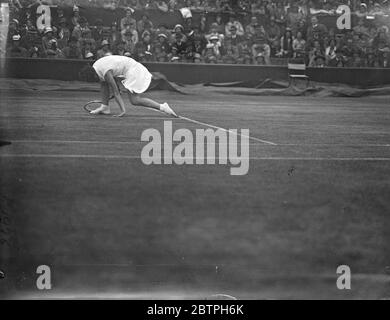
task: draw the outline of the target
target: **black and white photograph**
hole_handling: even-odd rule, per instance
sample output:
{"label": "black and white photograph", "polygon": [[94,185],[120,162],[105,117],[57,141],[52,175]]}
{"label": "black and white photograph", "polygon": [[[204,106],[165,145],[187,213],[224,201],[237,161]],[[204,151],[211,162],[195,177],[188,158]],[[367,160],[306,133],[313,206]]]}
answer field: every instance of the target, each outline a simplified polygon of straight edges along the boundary
{"label": "black and white photograph", "polygon": [[[0,0],[0,300],[142,300],[141,319],[234,316],[242,319],[250,317],[245,300],[390,300],[390,0]],[[193,300],[190,308],[179,304]]]}

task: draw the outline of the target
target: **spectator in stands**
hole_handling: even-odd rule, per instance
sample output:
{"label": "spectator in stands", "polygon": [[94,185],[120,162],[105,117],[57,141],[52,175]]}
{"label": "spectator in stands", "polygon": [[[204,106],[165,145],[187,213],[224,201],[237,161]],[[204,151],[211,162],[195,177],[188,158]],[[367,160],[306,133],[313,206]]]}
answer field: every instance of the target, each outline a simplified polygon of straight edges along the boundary
{"label": "spectator in stands", "polygon": [[116,9],[117,9],[118,5],[118,0],[102,0],[104,1],[103,6],[103,8],[110,10],[112,10],[112,11]]}
{"label": "spectator in stands", "polygon": [[62,6],[58,5],[57,8],[57,17],[58,21],[59,21],[64,18],[66,19],[65,14],[64,16],[64,11]]}
{"label": "spectator in stands", "polygon": [[372,49],[368,51],[366,57],[367,55],[365,63],[366,67],[370,67],[375,68],[379,67],[379,64],[376,57]]}
{"label": "spectator in stands", "polygon": [[239,60],[239,54],[238,47],[231,44],[227,44],[225,50],[226,51],[222,58],[223,63],[232,64],[236,64]]}
{"label": "spectator in stands", "polygon": [[317,56],[324,56],[324,53],[319,40],[315,40],[313,44],[313,48],[310,50],[309,55],[309,66],[314,66],[315,64],[315,60]]}
{"label": "spectator in stands", "polygon": [[250,35],[245,35],[242,42],[238,44],[238,51],[239,55],[238,59],[238,63],[244,64],[246,60],[247,61],[251,61],[252,59],[252,46],[251,39],[252,39]]}
{"label": "spectator in stands", "polygon": [[152,61],[154,57],[153,58],[153,53],[152,42],[151,33],[148,31],[144,31],[144,32],[141,37],[143,39],[141,40],[144,48],[145,56],[146,61]]}
{"label": "spectator in stands", "polygon": [[347,60],[344,54],[343,49],[340,48],[336,49],[336,57],[334,63],[335,61],[335,67],[345,67],[347,63]]}
{"label": "spectator in stands", "polygon": [[336,48],[340,48],[340,49],[344,47],[345,39],[344,35],[342,34],[336,34],[335,38],[334,38],[336,42]]}
{"label": "spectator in stands", "polygon": [[301,32],[302,36],[306,41],[307,39],[307,34],[306,19],[301,19],[303,20],[298,21],[297,33],[300,32]]}
{"label": "spectator in stands", "polygon": [[360,36],[360,34],[353,32],[352,37],[353,45],[358,52],[359,50],[359,53],[363,53],[364,50],[362,40]]}
{"label": "spectator in stands", "polygon": [[287,25],[292,31],[292,32],[295,36],[298,30],[299,22],[300,21],[306,18],[305,17],[299,10],[298,5],[296,2],[293,2],[289,8],[288,10],[286,19]]}
{"label": "spectator in stands", "polygon": [[355,52],[357,51],[354,45],[353,40],[352,38],[348,38],[346,41],[346,43],[342,49],[343,50],[343,54],[346,59],[346,63],[347,65],[352,62],[352,58]]}
{"label": "spectator in stands", "polygon": [[275,17],[275,21],[281,29],[282,30],[284,30],[286,22],[286,12],[282,1],[279,1],[276,3],[276,7],[273,14]]}
{"label": "spectator in stands", "polygon": [[281,49],[279,53],[276,55],[279,57],[285,58],[289,58],[293,57],[294,50],[293,49],[293,41],[292,32],[290,28],[286,28],[284,35],[281,38],[280,43]]}
{"label": "spectator in stands", "polygon": [[198,28],[194,28],[194,32],[192,36],[188,37],[188,45],[187,43],[188,48],[192,53],[192,54],[195,58],[195,54],[202,54],[207,44],[207,41],[203,34],[200,32]]}
{"label": "spectator in stands", "polygon": [[134,11],[132,8],[128,7],[125,12],[126,12],[126,16],[125,17],[121,19],[120,24],[121,31],[122,29],[123,31],[126,27],[126,25],[130,25],[133,29],[136,29],[136,21],[133,17],[133,13]]}
{"label": "spectator in stands", "polygon": [[58,35],[57,44],[58,46],[61,50],[66,47],[71,35],[70,29],[67,27],[66,18],[62,17],[59,22]]}
{"label": "spectator in stands", "polygon": [[121,32],[121,36],[122,40],[126,41],[131,40],[134,44],[138,42],[139,40],[139,34],[135,28],[134,25],[130,24],[129,25],[126,21],[125,26],[125,27]]}
{"label": "spectator in stands", "polygon": [[[195,31],[196,30],[192,29],[187,33],[186,38],[187,36],[186,47],[186,57],[187,61],[192,62],[193,62],[194,50],[194,45],[195,35]],[[197,27],[196,29],[198,29]]]}
{"label": "spectator in stands", "polygon": [[143,8],[142,4],[140,0],[129,0],[130,5],[125,5],[125,7],[130,7],[136,10],[142,10]]}
{"label": "spectator in stands", "polygon": [[276,24],[275,20],[276,20],[274,16],[271,16],[270,18],[270,22],[266,32],[267,36],[267,39],[269,43],[273,43],[274,41],[278,41],[281,35],[281,31],[279,26]]}
{"label": "spectator in stands", "polygon": [[45,52],[45,56],[50,59],[61,59],[65,58],[65,56],[61,50],[57,47],[57,40],[55,39],[51,39],[48,44],[49,46],[47,50]]}
{"label": "spectator in stands", "polygon": [[368,14],[367,5],[365,3],[361,3],[357,10],[355,11],[355,15],[359,18],[366,18],[367,14]]}
{"label": "spectator in stands", "polygon": [[[263,27],[259,25],[258,18],[256,16],[252,16],[251,19],[250,23],[245,27],[245,33],[251,35],[251,36],[255,36],[256,32],[256,28],[257,30],[259,27],[263,28]],[[265,30],[264,31],[265,33]]]}
{"label": "spectator in stands", "polygon": [[135,46],[134,48],[134,52],[132,56],[136,61],[140,62],[145,61],[144,57],[145,55],[145,51],[142,42],[138,42]]}
{"label": "spectator in stands", "polygon": [[90,59],[91,57],[90,53],[91,54],[94,56],[95,56],[96,50],[96,44],[94,40],[92,39],[87,39],[83,41],[81,45],[81,49],[82,55],[84,59]]}
{"label": "spectator in stands", "polygon": [[376,16],[384,16],[385,14],[385,12],[379,3],[375,3],[373,7],[369,12],[370,15],[375,17]]}
{"label": "spectator in stands", "polygon": [[270,65],[270,46],[266,43],[266,39],[264,36],[260,36],[256,38],[255,39],[254,43],[252,46],[252,54],[253,62],[256,64],[261,64]]}
{"label": "spectator in stands", "polygon": [[324,35],[328,33],[327,27],[325,25],[318,22],[318,18],[315,16],[314,15],[311,19],[311,24],[308,28],[307,33],[307,40],[312,41],[321,39]]}
{"label": "spectator in stands", "polygon": [[168,53],[164,51],[163,50],[160,45],[156,45],[154,49],[154,53],[155,59],[157,62],[167,62]]}
{"label": "spectator in stands", "polygon": [[[27,56],[52,58],[61,56],[57,49],[62,50],[66,57],[90,59],[96,58],[96,40],[99,45],[106,39],[111,45],[110,50],[121,55],[136,55],[143,61],[183,61],[194,62],[204,61],[208,63],[267,63],[266,55],[262,52],[253,53],[252,47],[262,48],[265,53],[269,49],[271,57],[278,56],[285,58],[304,58],[307,63],[317,67],[322,65],[360,67],[365,66],[389,67],[390,49],[388,27],[381,27],[384,23],[383,18],[374,20],[374,16],[381,16],[386,11],[383,2],[376,3],[372,0],[360,4],[360,0],[352,1],[352,8],[358,19],[352,19],[352,30],[336,31],[336,26],[328,31],[324,24],[318,23],[323,16],[333,14],[339,4],[345,3],[345,0],[313,1],[309,3],[311,14],[309,26],[306,26],[307,8],[307,0],[259,0],[250,5],[250,0],[171,0],[167,1],[135,0],[109,0],[109,6],[120,7],[126,10],[126,16],[120,20],[122,33],[117,29],[114,21],[109,32],[105,30],[102,22],[99,18],[90,29],[85,18],[81,16],[77,4],[73,8],[72,23],[68,26],[62,7],[57,8],[58,20],[53,16],[53,33],[44,32],[41,37],[36,29],[28,11],[26,24],[22,28],[17,19],[10,20],[9,31],[9,47],[14,47],[12,35],[20,35],[19,46],[27,50]],[[193,25],[192,18],[184,19],[186,27],[176,26],[172,34],[164,25],[154,31],[153,22],[145,13],[137,23],[134,18],[134,9],[158,9],[163,10],[188,8],[199,13],[200,25]],[[230,15],[228,23],[224,24],[223,17],[232,9],[243,16]],[[208,29],[209,12],[214,12],[215,20]],[[36,9],[26,0],[21,0],[23,8],[30,4],[31,11]],[[79,40],[75,46],[70,40],[71,35]],[[102,5],[102,1],[90,0],[90,4]],[[243,30],[242,23],[249,20],[249,24]],[[25,17],[13,14],[17,18],[24,22]],[[138,49],[135,48],[137,41],[141,42]],[[260,47],[259,38],[265,39]],[[53,39],[57,41],[53,50]],[[171,54],[171,44],[175,47]],[[25,11],[19,13],[25,15]]]}
{"label": "spectator in stands", "polygon": [[171,48],[171,52],[167,55],[167,60],[170,62],[179,62],[181,61],[181,57],[178,53],[177,51],[177,47],[176,46],[172,46]]}
{"label": "spectator in stands", "polygon": [[[28,19],[26,27],[20,41],[21,41],[21,46],[28,50],[30,56],[31,49],[34,47],[42,49],[42,41],[37,29],[33,26],[29,26],[32,22]],[[34,52],[36,51],[34,48]]]}
{"label": "spectator in stands", "polygon": [[257,0],[253,2],[251,6],[251,11],[252,15],[265,15],[265,8],[263,4],[262,0]]}
{"label": "spectator in stands", "polygon": [[192,12],[199,12],[204,10],[204,8],[201,3],[200,0],[186,0],[185,3],[185,7],[189,8],[191,11]]}
{"label": "spectator in stands", "polygon": [[111,25],[109,37],[109,42],[112,44],[114,44],[118,42],[118,41],[122,41],[122,37],[121,33],[118,29],[117,27],[117,23],[115,22],[114,21]]}
{"label": "spectator in stands", "polygon": [[101,43],[105,37],[103,21],[101,19],[97,19],[95,22],[95,27],[92,31],[92,37],[97,43]]}
{"label": "spectator in stands", "polygon": [[56,38],[54,34],[53,29],[50,27],[46,27],[44,30],[43,36],[42,39],[42,46],[44,51],[48,50],[50,47],[49,43],[52,39],[56,39]]}
{"label": "spectator in stands", "polygon": [[376,47],[378,47],[381,42],[385,43],[387,45],[388,41],[389,43],[389,38],[387,34],[387,29],[382,27],[378,29],[374,38],[373,39],[372,44]]}
{"label": "spectator in stands", "polygon": [[325,67],[325,60],[324,56],[320,55],[316,55],[312,64],[311,67]]}
{"label": "spectator in stands", "polygon": [[137,29],[140,34],[141,34],[146,30],[148,30],[150,32],[154,31],[153,30],[153,25],[152,21],[151,21],[146,13],[144,13],[143,15],[142,13],[141,21],[140,19],[137,23]]}
{"label": "spectator in stands", "polygon": [[389,67],[390,49],[388,43],[385,41],[379,41],[377,49],[376,54],[379,66],[380,67],[384,68],[388,68]]}
{"label": "spectator in stands", "polygon": [[205,36],[206,38],[206,40],[210,41],[210,38],[216,35],[221,43],[224,41],[224,35],[219,33],[218,30],[218,25],[216,23],[212,23],[211,27],[210,28],[210,33]]}
{"label": "spectator in stands", "polygon": [[186,58],[185,57],[187,52],[187,48],[186,39],[183,34],[179,33],[175,33],[175,39],[172,44],[172,51],[174,47],[175,49],[175,54],[179,57],[181,61]]}
{"label": "spectator in stands", "polygon": [[357,52],[355,52],[352,58],[352,60],[350,66],[354,68],[358,68],[365,67],[364,59],[362,59],[362,56]]}
{"label": "spectator in stands", "polygon": [[166,53],[167,55],[170,51],[170,47],[167,35],[164,33],[159,33],[157,37],[159,47],[161,48],[161,51]]}
{"label": "spectator in stands", "polygon": [[119,0],[118,3],[117,7],[121,9],[127,9],[125,8],[130,7],[134,8],[136,7],[133,5],[137,5],[138,1],[137,0],[133,2],[132,0]]}
{"label": "spectator in stands", "polygon": [[114,55],[118,55],[125,56],[125,53],[129,51],[125,49],[127,48],[124,46],[126,45],[124,41],[120,40],[118,42],[113,45],[111,45],[111,48]]}
{"label": "spectator in stands", "polygon": [[63,49],[63,52],[66,58],[69,59],[82,59],[82,54],[80,49],[78,45],[78,39],[74,37],[71,37],[68,43],[68,46]]}
{"label": "spectator in stands", "polygon": [[367,50],[367,48],[371,46],[370,36],[367,34],[362,34],[360,38],[360,46],[362,49],[365,54]]}
{"label": "spectator in stands", "polygon": [[[213,55],[217,58],[215,59],[220,60],[222,56],[223,50],[223,44],[222,44],[217,36],[212,36],[209,41],[210,42],[208,46],[207,44],[207,48],[211,48],[213,51]],[[216,62],[218,62],[217,60]]]}
{"label": "spectator in stands", "polygon": [[225,28],[225,34],[226,36],[230,36],[231,34],[231,27],[233,26],[237,27],[236,28],[237,35],[241,36],[244,35],[244,30],[242,25],[236,18],[234,14],[230,14],[229,17],[229,21],[226,23]]}
{"label": "spectator in stands", "polygon": [[79,24],[73,28],[72,37],[73,37],[79,40],[82,36],[83,33],[88,32],[90,33],[91,31],[88,26],[88,23],[86,18],[85,17],[81,17],[78,21],[79,21]]}
{"label": "spectator in stands", "polygon": [[[168,12],[169,8],[170,9],[168,5],[165,1],[161,0],[159,0],[156,3],[157,10],[158,9],[162,12]],[[175,7],[175,5],[176,4],[172,3],[173,7]]]}
{"label": "spectator in stands", "polygon": [[79,8],[76,6],[74,6],[73,9],[73,15],[71,19],[72,26],[73,28],[79,25],[79,21],[81,17],[80,15]]}
{"label": "spectator in stands", "polygon": [[207,63],[217,63],[217,57],[216,57],[213,49],[213,45],[210,43],[208,43],[203,54],[204,58],[204,62]]}
{"label": "spectator in stands", "polygon": [[24,35],[29,32],[32,33],[37,33],[38,31],[36,27],[35,25],[34,27],[33,21],[31,19],[27,19],[26,24],[24,30],[21,30],[21,33]]}
{"label": "spectator in stands", "polygon": [[165,24],[160,24],[155,32],[157,35],[160,34],[164,34],[168,37],[166,38],[168,42],[171,42],[172,33],[168,30]]}
{"label": "spectator in stands", "polygon": [[228,12],[233,12],[233,10],[229,0],[220,0],[218,4],[218,1],[216,1],[217,7],[217,11]]}
{"label": "spectator in stands", "polygon": [[303,39],[302,33],[299,31],[298,30],[296,38],[294,39],[292,44],[293,52],[293,57],[296,58],[304,58],[306,46],[306,42],[305,39]]}
{"label": "spectator in stands", "polygon": [[237,3],[236,8],[238,9],[237,11],[247,12],[247,13],[251,12],[251,4],[249,0],[238,0]]}
{"label": "spectator in stands", "polygon": [[228,35],[225,39],[225,41],[229,41],[233,46],[237,46],[241,41],[242,43],[242,36],[238,35],[236,26],[234,25],[232,25],[230,29],[230,35]]}
{"label": "spectator in stands", "polygon": [[10,0],[9,3],[11,13],[16,12],[17,12],[23,8],[23,7],[20,1],[18,0]]}
{"label": "spectator in stands", "polygon": [[[207,19],[205,14],[201,14],[200,16],[199,23],[199,28],[200,32],[203,32],[201,33],[206,34],[207,26]],[[217,28],[218,29],[219,29],[218,24],[216,24]],[[223,31],[222,33],[224,33],[224,28]]]}
{"label": "spectator in stands", "polygon": [[203,61],[202,55],[199,53],[195,53],[194,56],[194,63],[202,63]]}
{"label": "spectator in stands", "polygon": [[99,59],[103,57],[108,55],[112,55],[112,54],[108,40],[103,40],[101,44],[101,46],[99,50],[97,51],[96,58]]}
{"label": "spectator in stands", "polygon": [[334,39],[330,39],[329,43],[325,50],[325,57],[326,65],[333,67],[335,67],[337,63],[336,62],[336,52],[337,48],[336,46],[336,42]]}
{"label": "spectator in stands", "polygon": [[185,43],[187,39],[184,33],[184,27],[182,25],[178,24],[174,26],[173,32],[174,30],[174,35],[172,39],[175,43],[179,38],[181,42]]}
{"label": "spectator in stands", "polygon": [[216,16],[215,23],[216,28],[218,33],[223,34],[225,33],[225,25],[222,20],[222,16],[221,14],[217,14]]}
{"label": "spectator in stands", "polygon": [[[176,0],[168,0],[167,3],[168,7],[168,11],[173,12],[173,11],[178,9],[178,1]],[[160,9],[161,11],[165,12],[167,11],[162,10]]]}
{"label": "spectator in stands", "polygon": [[365,19],[361,18],[358,20],[358,24],[354,27],[353,26],[353,31],[358,34],[362,35],[369,34],[369,30],[368,29],[365,25]]}
{"label": "spectator in stands", "polygon": [[[92,33],[90,29],[84,29],[81,34],[81,36],[79,39],[79,46],[82,50],[83,45],[84,47],[86,43],[87,43],[93,47],[94,49],[96,46],[96,42],[92,37]],[[100,43],[99,41],[98,43]]]}
{"label": "spectator in stands", "polygon": [[21,41],[20,43],[21,37],[21,36],[17,34],[14,34],[12,37],[12,44],[6,51],[6,56],[9,57],[28,57],[28,53],[27,49],[21,46]]}
{"label": "spectator in stands", "polygon": [[43,52],[42,54],[42,49],[43,48],[39,47],[33,46],[35,47],[31,47],[28,51],[28,57],[31,58],[43,58],[44,56]]}

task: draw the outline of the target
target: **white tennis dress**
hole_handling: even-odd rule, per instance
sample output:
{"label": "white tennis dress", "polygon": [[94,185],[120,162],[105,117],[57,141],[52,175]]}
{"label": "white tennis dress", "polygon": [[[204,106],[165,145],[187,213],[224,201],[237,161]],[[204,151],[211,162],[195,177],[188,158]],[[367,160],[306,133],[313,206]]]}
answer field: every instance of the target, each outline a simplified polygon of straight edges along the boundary
{"label": "white tennis dress", "polygon": [[131,58],[123,56],[114,55],[110,55],[101,58],[94,63],[93,66],[101,81],[105,81],[104,77],[106,73],[111,69],[114,77],[123,77],[122,83],[126,89],[133,93],[141,93],[145,92],[148,88],[150,84],[152,77],[151,73],[140,63]]}

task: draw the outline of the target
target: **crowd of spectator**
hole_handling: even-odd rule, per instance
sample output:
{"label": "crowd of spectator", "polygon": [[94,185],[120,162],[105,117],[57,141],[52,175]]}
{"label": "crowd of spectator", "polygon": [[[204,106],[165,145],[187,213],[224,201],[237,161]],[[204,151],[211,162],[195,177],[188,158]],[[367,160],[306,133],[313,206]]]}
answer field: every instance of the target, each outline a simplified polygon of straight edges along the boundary
{"label": "crowd of spectator", "polygon": [[[25,25],[19,22],[18,15],[22,8],[38,1],[11,0],[12,14],[9,26],[7,56],[16,57],[37,57],[55,59],[97,59],[110,54],[129,56],[141,62],[171,62],[249,64],[271,65],[273,60],[282,59],[301,59],[308,65],[314,67],[388,67],[390,54],[390,35],[387,19],[390,6],[386,0],[380,2],[353,0],[253,0],[155,0],[85,0],[89,6],[100,6],[109,9],[123,8],[126,13],[123,18],[108,25],[104,24],[102,20],[88,21],[79,11],[82,1],[68,0],[47,0],[48,4],[57,6],[58,22],[39,31],[34,21],[27,18]],[[336,25],[328,27],[320,22],[321,17],[338,15],[337,8],[342,4],[348,4],[352,11],[354,24],[350,30],[339,30]],[[148,10],[158,10],[165,12],[180,10],[183,16],[183,22],[170,29],[164,24],[157,25],[149,17]],[[72,4],[73,12],[72,17],[65,17],[62,7]],[[195,12],[201,16],[195,23],[191,13]],[[136,9],[143,13],[138,20],[134,17]]]}

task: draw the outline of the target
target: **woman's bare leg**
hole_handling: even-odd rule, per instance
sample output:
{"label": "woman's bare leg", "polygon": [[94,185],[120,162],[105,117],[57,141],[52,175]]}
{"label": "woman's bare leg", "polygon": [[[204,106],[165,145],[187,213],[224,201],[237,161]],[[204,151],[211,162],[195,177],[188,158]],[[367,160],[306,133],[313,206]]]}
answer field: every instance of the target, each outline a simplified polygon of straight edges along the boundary
{"label": "woman's bare leg", "polygon": [[151,108],[158,110],[160,110],[165,113],[172,116],[177,117],[176,113],[173,111],[167,103],[160,104],[153,100],[148,98],[142,97],[141,95],[132,93],[129,92],[129,96],[130,102],[134,105],[146,107]]}
{"label": "woman's bare leg", "polygon": [[90,111],[91,114],[110,114],[109,101],[109,97],[110,91],[108,83],[104,81],[100,83],[101,89],[101,99],[102,103],[101,104],[97,109]]}
{"label": "woman's bare leg", "polygon": [[102,104],[108,106],[109,103],[110,91],[108,83],[104,81],[102,81],[101,84],[101,96]]}
{"label": "woman's bare leg", "polygon": [[131,93],[129,91],[129,99],[130,101],[133,105],[142,106],[159,110],[161,105],[155,101],[151,99],[140,96],[142,95]]}

